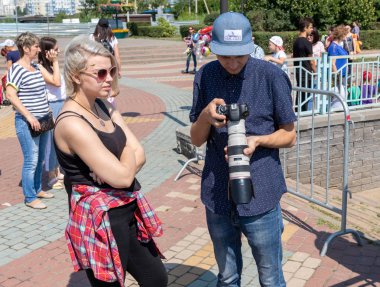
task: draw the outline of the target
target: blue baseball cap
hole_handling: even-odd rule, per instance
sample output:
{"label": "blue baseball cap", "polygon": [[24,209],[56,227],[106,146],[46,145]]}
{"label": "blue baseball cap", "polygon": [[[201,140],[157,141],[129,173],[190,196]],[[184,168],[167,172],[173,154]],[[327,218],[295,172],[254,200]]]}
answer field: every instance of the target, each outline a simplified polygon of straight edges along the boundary
{"label": "blue baseball cap", "polygon": [[210,47],[212,52],[217,55],[226,56],[240,56],[247,55],[251,54],[254,50],[254,44],[252,40],[252,31],[250,23],[246,17],[243,14],[234,12],[227,12],[222,14],[214,21],[212,33],[212,39]]}

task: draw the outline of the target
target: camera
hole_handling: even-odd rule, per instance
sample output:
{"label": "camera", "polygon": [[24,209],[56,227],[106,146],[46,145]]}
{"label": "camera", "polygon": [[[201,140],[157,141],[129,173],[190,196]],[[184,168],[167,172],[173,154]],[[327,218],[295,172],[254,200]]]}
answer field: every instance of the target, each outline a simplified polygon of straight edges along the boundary
{"label": "camera", "polygon": [[217,106],[216,111],[218,114],[225,115],[227,119],[228,135],[228,154],[229,176],[229,194],[235,204],[245,204],[250,202],[252,197],[254,197],[254,193],[250,171],[249,157],[244,154],[243,151],[247,146],[247,142],[245,126],[245,120],[249,114],[249,110],[247,104],[231,104],[227,105],[221,105]]}

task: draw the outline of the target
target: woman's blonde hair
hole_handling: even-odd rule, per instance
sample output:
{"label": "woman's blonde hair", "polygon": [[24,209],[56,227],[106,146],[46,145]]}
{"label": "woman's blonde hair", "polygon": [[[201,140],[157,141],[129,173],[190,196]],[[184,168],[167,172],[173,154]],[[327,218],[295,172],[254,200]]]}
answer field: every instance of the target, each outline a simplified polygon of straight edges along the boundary
{"label": "woman's blonde hair", "polygon": [[[112,66],[118,66],[115,58],[102,44],[92,40],[86,35],[82,35],[76,37],[69,42],[65,49],[64,76],[66,87],[68,97],[72,97],[78,90],[78,84],[75,83],[74,78],[78,76],[81,72],[85,71],[88,67],[88,61],[89,57],[96,56],[101,56],[109,58]],[[117,76],[114,76],[112,83],[112,90],[116,89],[117,85]]]}
{"label": "woman's blonde hair", "polygon": [[24,56],[24,48],[31,48],[33,45],[38,44],[40,40],[39,39],[35,34],[28,32],[23,32],[25,33],[21,33],[15,40],[15,42],[20,54],[20,58]]}

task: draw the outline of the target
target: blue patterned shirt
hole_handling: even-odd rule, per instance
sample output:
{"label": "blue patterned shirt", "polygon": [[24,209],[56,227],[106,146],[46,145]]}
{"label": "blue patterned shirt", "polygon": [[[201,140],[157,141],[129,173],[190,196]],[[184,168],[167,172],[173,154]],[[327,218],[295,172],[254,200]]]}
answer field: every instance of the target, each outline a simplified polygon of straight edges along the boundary
{"label": "blue patterned shirt", "polygon": [[[193,95],[193,104],[190,114],[190,121],[195,122],[203,109],[215,98],[223,98],[226,104],[237,103],[246,103],[249,107],[249,115],[246,120],[246,135],[268,135],[274,133],[280,125],[293,123],[296,119],[292,106],[291,91],[291,86],[288,76],[277,67],[265,61],[249,58],[248,62],[238,75],[230,75],[217,60],[203,66],[195,76]],[[253,154],[250,161],[251,173],[255,196],[250,203],[237,205],[237,211],[240,216],[251,216],[261,214],[274,208],[286,190],[285,180],[283,174],[278,149],[258,147]],[[208,137],[205,164],[202,175],[201,192],[202,202],[215,214],[229,215],[234,206],[228,198],[228,165],[224,157],[224,148],[227,144],[227,127],[217,129],[212,126]]]}

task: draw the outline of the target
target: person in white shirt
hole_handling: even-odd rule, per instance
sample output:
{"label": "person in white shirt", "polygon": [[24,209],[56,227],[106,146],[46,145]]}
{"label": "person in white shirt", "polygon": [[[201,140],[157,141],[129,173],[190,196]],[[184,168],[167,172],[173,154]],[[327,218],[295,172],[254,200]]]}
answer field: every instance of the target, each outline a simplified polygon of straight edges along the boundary
{"label": "person in white shirt", "polygon": [[[38,55],[39,68],[46,83],[46,93],[50,108],[53,114],[54,119],[56,119],[63,105],[66,98],[66,92],[64,79],[60,72],[58,60],[58,57],[60,50],[56,39],[51,37],[42,37],[40,40],[40,51]],[[48,173],[48,186],[53,189],[61,189],[64,187],[62,181],[64,176],[60,171],[53,141],[53,130],[48,131],[49,135],[45,153],[45,169]]]}
{"label": "person in white shirt", "polygon": [[[118,44],[118,40],[113,33],[110,25],[108,19],[100,18],[93,34],[90,35],[90,39],[101,43],[104,47],[110,51],[115,58],[117,63],[118,77],[121,78],[121,62],[119,48]],[[110,94],[107,100],[114,105],[114,99],[120,92],[119,88],[115,88]]]}
{"label": "person in white shirt", "polygon": [[274,36],[270,38],[269,43],[269,49],[272,53],[272,55],[270,56],[265,56],[264,60],[271,62],[276,65],[286,73],[288,72],[288,69],[286,63],[287,56],[285,52],[284,51],[282,38],[279,36]]}

